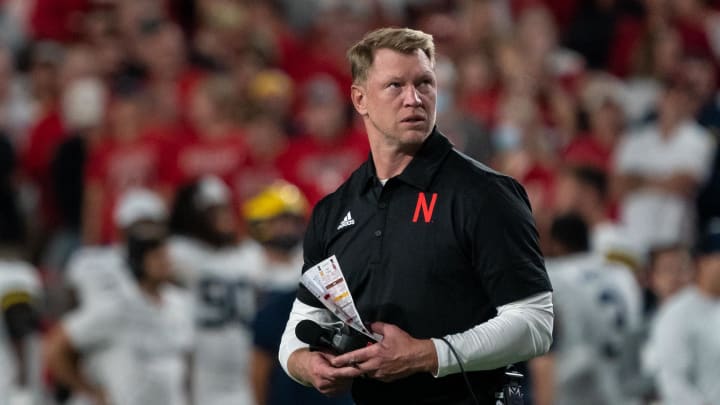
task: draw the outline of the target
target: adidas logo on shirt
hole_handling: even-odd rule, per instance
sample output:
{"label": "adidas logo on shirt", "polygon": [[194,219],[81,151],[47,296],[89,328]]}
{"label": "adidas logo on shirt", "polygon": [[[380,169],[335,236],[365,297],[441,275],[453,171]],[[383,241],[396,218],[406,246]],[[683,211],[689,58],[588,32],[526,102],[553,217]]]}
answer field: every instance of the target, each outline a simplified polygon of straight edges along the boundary
{"label": "adidas logo on shirt", "polygon": [[343,228],[354,225],[356,223],[355,222],[351,215],[351,212],[349,211],[340,223],[337,228],[337,230],[343,229]]}

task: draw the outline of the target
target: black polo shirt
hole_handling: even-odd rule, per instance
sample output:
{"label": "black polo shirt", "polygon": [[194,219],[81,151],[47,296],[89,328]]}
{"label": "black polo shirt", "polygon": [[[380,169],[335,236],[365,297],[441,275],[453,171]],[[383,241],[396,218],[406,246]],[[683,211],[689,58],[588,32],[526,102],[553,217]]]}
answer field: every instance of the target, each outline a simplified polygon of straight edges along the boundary
{"label": "black polo shirt", "polygon": [[[495,316],[497,307],[551,289],[538,243],[538,238],[526,193],[515,180],[492,170],[453,149],[448,140],[435,129],[404,171],[382,186],[377,179],[372,159],[368,159],[338,190],[320,201],[314,210],[304,241],[305,270],[332,255],[336,255],[361,317],[367,323],[378,321],[394,324],[416,338],[431,338],[464,331]],[[356,379],[353,384],[353,396],[358,404],[463,404],[469,399],[461,374],[438,378],[422,373],[390,383],[369,379]],[[493,404],[492,396],[502,377],[502,369],[468,373],[476,395]],[[301,287],[297,298],[308,305],[323,307],[306,288]]]}

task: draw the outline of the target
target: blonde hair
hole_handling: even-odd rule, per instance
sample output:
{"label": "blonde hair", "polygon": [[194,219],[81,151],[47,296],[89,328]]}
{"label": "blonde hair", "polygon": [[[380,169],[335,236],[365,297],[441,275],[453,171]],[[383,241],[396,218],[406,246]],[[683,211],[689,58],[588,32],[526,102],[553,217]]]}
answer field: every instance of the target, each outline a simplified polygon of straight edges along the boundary
{"label": "blonde hair", "polygon": [[375,52],[379,49],[388,49],[407,54],[412,53],[419,49],[425,53],[434,67],[435,59],[435,48],[432,35],[420,31],[407,28],[381,28],[367,34],[346,53],[351,66],[351,71],[353,83],[360,83],[365,81],[369,70],[373,63]]}

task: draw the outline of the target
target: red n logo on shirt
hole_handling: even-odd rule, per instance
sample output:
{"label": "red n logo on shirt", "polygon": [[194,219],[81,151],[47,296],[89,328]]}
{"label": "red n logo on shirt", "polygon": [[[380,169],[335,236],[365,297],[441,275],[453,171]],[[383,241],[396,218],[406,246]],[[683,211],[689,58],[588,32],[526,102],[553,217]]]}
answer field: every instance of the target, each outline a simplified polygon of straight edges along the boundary
{"label": "red n logo on shirt", "polygon": [[437,198],[437,193],[433,193],[431,199],[429,207],[426,198],[425,193],[419,193],[413,218],[412,222],[417,223],[421,209],[425,223],[429,223],[431,221],[432,215]]}

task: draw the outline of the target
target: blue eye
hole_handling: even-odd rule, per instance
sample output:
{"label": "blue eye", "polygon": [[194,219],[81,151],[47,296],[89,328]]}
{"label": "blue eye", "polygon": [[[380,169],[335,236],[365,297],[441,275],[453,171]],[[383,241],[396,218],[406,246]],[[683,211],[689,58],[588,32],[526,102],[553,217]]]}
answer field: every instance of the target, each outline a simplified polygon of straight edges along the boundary
{"label": "blue eye", "polygon": [[419,83],[416,87],[419,91],[424,93],[428,92],[432,90],[434,86],[434,82],[431,80],[424,80]]}

